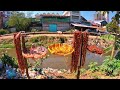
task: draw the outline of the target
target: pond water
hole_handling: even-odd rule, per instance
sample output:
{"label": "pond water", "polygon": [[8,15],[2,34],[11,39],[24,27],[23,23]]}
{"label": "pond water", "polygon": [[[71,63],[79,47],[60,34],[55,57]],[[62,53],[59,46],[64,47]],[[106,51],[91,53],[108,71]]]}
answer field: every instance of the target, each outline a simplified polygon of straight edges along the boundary
{"label": "pond water", "polygon": [[[47,68],[48,67],[56,69],[68,69],[70,65],[71,59],[71,55],[70,55],[67,57],[60,56],[56,55],[51,55],[50,53],[50,56],[46,59],[43,61],[42,67]],[[91,53],[88,51],[86,55],[86,61],[84,67],[85,68],[87,68],[89,63],[92,62],[98,62],[98,64],[101,64],[105,57],[105,56],[98,55],[93,53]],[[13,49],[0,49],[0,58],[2,56],[2,52],[8,51],[7,52],[9,56],[16,57],[15,48],[11,48]]]}

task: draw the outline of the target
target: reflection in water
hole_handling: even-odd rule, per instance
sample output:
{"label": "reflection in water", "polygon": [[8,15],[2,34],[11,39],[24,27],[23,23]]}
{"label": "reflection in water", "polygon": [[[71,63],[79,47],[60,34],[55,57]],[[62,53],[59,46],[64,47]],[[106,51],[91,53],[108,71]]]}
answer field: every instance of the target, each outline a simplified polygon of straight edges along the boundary
{"label": "reflection in water", "polygon": [[[55,55],[51,55],[50,53],[50,55],[47,59],[43,61],[42,67],[47,68],[48,67],[56,69],[66,69],[70,68],[71,56],[71,55],[68,56],[68,60],[67,57],[59,56]],[[91,53],[88,51],[86,55],[87,57],[86,58],[86,62],[84,67],[87,68],[88,64],[91,62],[98,62],[98,64],[101,64],[104,59],[104,56],[99,55],[97,54]],[[0,58],[2,54],[2,52],[3,52],[7,51],[8,55],[13,56],[11,57],[16,57],[15,49],[14,48],[12,49],[6,49],[0,50]]]}

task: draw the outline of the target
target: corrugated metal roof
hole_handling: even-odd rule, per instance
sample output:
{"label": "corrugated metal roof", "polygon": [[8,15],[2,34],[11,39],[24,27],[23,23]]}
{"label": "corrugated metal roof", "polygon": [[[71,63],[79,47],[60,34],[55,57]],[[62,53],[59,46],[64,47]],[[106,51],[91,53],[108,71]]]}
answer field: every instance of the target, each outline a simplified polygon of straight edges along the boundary
{"label": "corrugated metal roof", "polygon": [[72,25],[80,27],[92,28],[99,28],[94,26],[89,26],[81,24],[76,24],[72,23]]}
{"label": "corrugated metal roof", "polygon": [[102,27],[93,26],[89,26],[81,24],[76,24],[72,23],[72,25],[80,27],[91,28],[98,29],[100,31],[106,31],[106,27],[102,28]]}

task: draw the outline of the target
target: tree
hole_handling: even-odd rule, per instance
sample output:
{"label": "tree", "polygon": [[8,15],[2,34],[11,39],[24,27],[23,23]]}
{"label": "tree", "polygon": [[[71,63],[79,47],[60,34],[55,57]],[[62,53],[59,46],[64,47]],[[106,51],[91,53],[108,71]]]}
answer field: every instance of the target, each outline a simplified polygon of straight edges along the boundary
{"label": "tree", "polygon": [[111,22],[108,24],[107,23],[107,27],[106,25],[108,31],[114,35],[113,40],[114,38],[114,43],[112,49],[111,58],[113,58],[115,53],[115,50],[119,49],[120,46],[118,42],[119,38],[117,35],[117,32],[119,35],[119,29],[118,24],[115,18],[113,18]]}
{"label": "tree", "polygon": [[25,31],[26,31],[26,30],[29,25],[31,21],[29,18],[25,18],[25,14],[23,13],[14,13],[9,19],[7,24],[8,24],[9,27],[15,27],[17,31],[22,31],[20,30]]}
{"label": "tree", "polygon": [[[116,13],[112,20],[107,26],[108,31],[112,33],[113,36],[114,34],[114,43],[112,49],[111,56],[111,60],[114,56],[115,52],[115,50],[119,49],[116,47],[120,46],[119,44],[120,44],[118,41],[119,41],[119,39],[118,35],[120,34],[119,25],[119,17],[120,19],[119,11],[116,11]],[[103,13],[103,16],[105,13],[109,13],[109,11],[99,11]],[[112,12],[113,12],[113,11],[112,10]]]}
{"label": "tree", "polygon": [[118,24],[115,18],[116,17],[113,17],[111,22],[106,25],[106,27],[108,31],[109,32],[113,33],[117,33],[118,32],[119,34]]}

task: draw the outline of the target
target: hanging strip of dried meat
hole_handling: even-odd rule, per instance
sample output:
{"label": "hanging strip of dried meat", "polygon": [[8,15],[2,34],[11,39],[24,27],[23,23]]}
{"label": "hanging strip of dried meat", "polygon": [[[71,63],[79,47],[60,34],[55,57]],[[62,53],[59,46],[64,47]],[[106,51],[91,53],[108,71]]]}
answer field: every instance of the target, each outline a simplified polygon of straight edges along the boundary
{"label": "hanging strip of dried meat", "polygon": [[82,54],[82,62],[81,66],[83,66],[85,63],[86,55],[87,51],[88,39],[88,33],[87,32],[83,32],[83,41]]}
{"label": "hanging strip of dried meat", "polygon": [[20,34],[21,33],[16,33],[18,34],[14,34],[14,42],[16,50],[16,52],[18,60],[18,65],[22,74],[25,72],[25,62],[22,55],[21,45]]}
{"label": "hanging strip of dried meat", "polygon": [[80,56],[80,49],[82,40],[81,42],[82,38],[81,37],[82,32],[80,31],[75,31],[74,34],[74,43],[73,41],[74,52],[72,54],[71,69],[71,73],[72,72],[77,70],[78,63]]}

